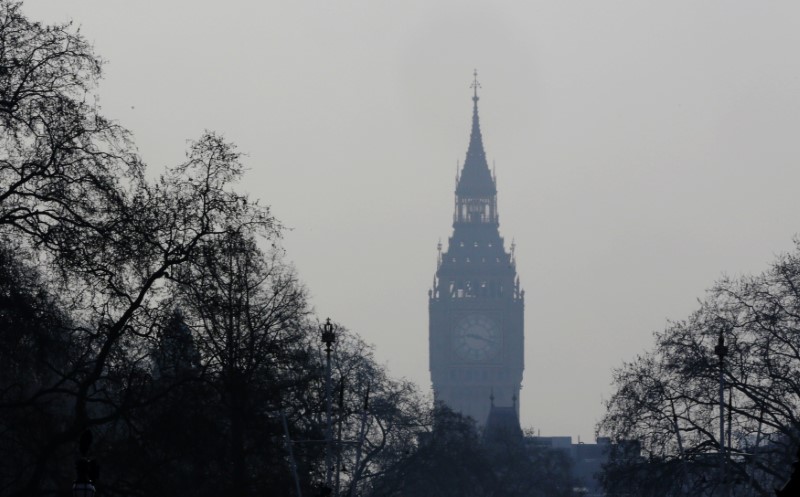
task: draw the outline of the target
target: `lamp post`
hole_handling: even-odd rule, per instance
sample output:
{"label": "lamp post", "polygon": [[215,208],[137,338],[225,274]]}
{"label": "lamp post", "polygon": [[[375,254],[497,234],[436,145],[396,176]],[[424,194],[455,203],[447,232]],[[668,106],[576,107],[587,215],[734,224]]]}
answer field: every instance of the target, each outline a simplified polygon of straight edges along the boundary
{"label": "lamp post", "polygon": [[94,484],[98,475],[98,466],[96,461],[88,457],[88,451],[92,441],[92,435],[91,431],[87,430],[80,436],[79,447],[80,456],[76,461],[76,478],[72,487],[72,497],[94,497],[96,492]]}
{"label": "lamp post", "polygon": [[322,328],[322,340],[326,347],[326,421],[326,487],[331,490],[332,478],[332,416],[331,393],[331,350],[332,346],[335,342],[335,335],[334,328],[329,317],[326,321]]}
{"label": "lamp post", "polygon": [[720,472],[723,488],[727,488],[726,475],[725,437],[724,414],[724,359],[728,352],[728,348],[725,344],[724,339],[724,328],[720,328],[718,342],[714,350],[719,359],[719,427],[720,431],[719,438],[720,466]]}

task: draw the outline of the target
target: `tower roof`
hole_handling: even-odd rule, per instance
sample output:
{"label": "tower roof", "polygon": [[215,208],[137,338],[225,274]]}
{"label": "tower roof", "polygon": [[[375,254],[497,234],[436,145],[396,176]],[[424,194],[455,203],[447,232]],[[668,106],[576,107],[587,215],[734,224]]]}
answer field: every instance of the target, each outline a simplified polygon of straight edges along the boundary
{"label": "tower roof", "polygon": [[478,103],[479,99],[477,91],[480,86],[477,79],[477,71],[475,71],[472,87],[474,89],[472,125],[469,144],[464,165],[456,189],[456,194],[466,196],[491,196],[496,194],[495,182],[489,169],[482,140],[478,110]]}
{"label": "tower roof", "polygon": [[492,404],[486,423],[484,430],[484,438],[487,442],[514,441],[522,441],[523,435],[517,415],[516,408],[511,406],[506,407],[496,406]]}

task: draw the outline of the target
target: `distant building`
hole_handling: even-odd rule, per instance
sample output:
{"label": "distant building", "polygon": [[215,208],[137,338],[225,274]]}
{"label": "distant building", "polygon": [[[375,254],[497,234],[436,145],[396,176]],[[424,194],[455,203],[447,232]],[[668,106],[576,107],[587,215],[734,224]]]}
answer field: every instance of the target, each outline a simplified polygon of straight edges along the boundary
{"label": "distant building", "polygon": [[[596,443],[591,444],[582,442],[574,443],[571,436],[524,436],[516,412],[516,405],[510,406],[495,406],[492,398],[489,414],[483,429],[483,441],[487,444],[499,443],[506,444],[517,438],[530,452],[542,448],[564,452],[571,464],[571,471],[581,495],[587,497],[603,497],[604,493],[598,477],[610,455],[611,443],[610,439],[606,437],[599,437]],[[639,453],[638,445],[632,449]]]}
{"label": "distant building", "polygon": [[[572,473],[585,497],[601,497],[605,495],[598,477],[609,457],[612,448],[611,439],[599,436],[595,444],[580,442],[574,444],[571,436],[530,436],[525,438],[525,443],[532,447],[545,447],[564,451],[569,456],[572,463]],[[626,441],[627,451],[632,454],[639,454],[641,450],[638,442]]]}
{"label": "distant building", "polygon": [[[511,404],[512,398],[519,398],[524,365],[523,342],[524,293],[521,289],[515,268],[514,245],[508,253],[500,236],[495,177],[489,169],[482,140],[478,112],[477,78],[474,83],[472,126],[469,145],[463,167],[456,179],[453,231],[444,253],[440,244],[437,268],[429,298],[429,364],[435,401],[442,402],[455,411],[471,417],[480,425],[486,422],[489,411],[487,400],[492,394],[504,405]],[[514,406],[517,416],[519,409],[516,402]]]}

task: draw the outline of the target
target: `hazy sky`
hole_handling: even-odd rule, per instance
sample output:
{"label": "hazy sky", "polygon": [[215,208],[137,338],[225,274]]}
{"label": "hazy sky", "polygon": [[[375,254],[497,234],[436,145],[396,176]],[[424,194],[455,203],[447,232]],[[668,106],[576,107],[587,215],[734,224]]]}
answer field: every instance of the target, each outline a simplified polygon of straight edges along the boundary
{"label": "hazy sky", "polygon": [[133,131],[142,157],[155,169],[182,161],[187,141],[212,128],[238,144],[250,169],[243,188],[266,204],[290,228],[283,243],[310,291],[316,311],[350,327],[376,346],[377,357],[397,376],[406,376],[428,391],[427,294],[435,269],[437,242],[451,234],[455,165],[465,157],[471,116],[470,83],[476,67],[483,87],[479,109],[488,159],[496,162],[502,235],[517,242],[517,266],[526,294],[526,366],[521,399],[522,423],[549,435],[572,435],[589,441],[611,390],[612,369],[652,346],[651,333],[689,314],[717,277],[761,271],[777,253],[790,250],[800,220],[798,188],[800,181],[800,1],[523,1],[468,2],[461,0],[389,1],[27,0],[24,11],[45,23],[72,19],[108,62],[100,89],[103,112]]}

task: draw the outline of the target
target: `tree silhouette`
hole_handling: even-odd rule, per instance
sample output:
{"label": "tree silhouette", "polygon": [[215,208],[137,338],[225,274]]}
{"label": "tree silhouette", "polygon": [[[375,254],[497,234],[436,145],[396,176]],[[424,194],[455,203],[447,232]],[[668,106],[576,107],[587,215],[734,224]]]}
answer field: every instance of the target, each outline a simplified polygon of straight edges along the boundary
{"label": "tree silhouette", "polygon": [[[633,492],[639,495],[681,495],[687,491],[699,495],[727,487],[734,492],[748,492],[763,496],[772,495],[773,488],[786,478],[793,454],[800,443],[798,428],[800,407],[800,291],[800,244],[795,252],[781,256],[760,275],[722,279],[710,290],[700,309],[685,320],[673,323],[655,336],[655,348],[615,371],[616,392],[607,404],[607,412],[598,428],[618,440],[640,440],[646,461],[625,458],[611,461],[605,479],[608,484],[619,492]],[[724,471],[719,464],[719,364],[713,350],[721,331],[730,350],[723,369],[725,388],[725,444],[727,448]]]}

